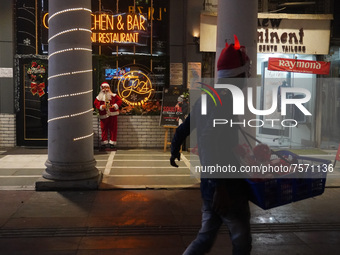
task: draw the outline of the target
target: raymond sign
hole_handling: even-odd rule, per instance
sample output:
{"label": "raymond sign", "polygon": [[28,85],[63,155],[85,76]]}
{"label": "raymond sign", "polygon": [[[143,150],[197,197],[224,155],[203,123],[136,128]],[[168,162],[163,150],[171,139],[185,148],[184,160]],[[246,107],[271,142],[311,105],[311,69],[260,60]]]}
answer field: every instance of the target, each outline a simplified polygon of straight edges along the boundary
{"label": "raymond sign", "polygon": [[268,70],[275,71],[297,72],[300,73],[308,73],[313,74],[328,75],[330,70],[330,62],[316,61],[300,60],[296,59],[276,58],[269,58],[268,65]]}

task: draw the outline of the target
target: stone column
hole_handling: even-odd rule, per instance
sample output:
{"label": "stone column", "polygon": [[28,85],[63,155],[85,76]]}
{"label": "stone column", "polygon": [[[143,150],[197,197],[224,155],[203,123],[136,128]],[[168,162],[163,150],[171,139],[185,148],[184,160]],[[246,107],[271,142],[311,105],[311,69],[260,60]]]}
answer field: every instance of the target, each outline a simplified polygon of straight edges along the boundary
{"label": "stone column", "polygon": [[257,24],[258,2],[257,0],[219,0],[218,3],[217,28],[216,55],[216,60],[225,46],[226,39],[230,43],[234,43],[234,35],[238,35],[237,36],[241,44],[242,45],[246,46],[247,54],[252,62],[252,77],[256,77],[257,48]]}
{"label": "stone column", "polygon": [[91,34],[91,0],[49,0],[49,50],[48,73],[48,159],[45,164],[47,168],[43,174],[44,179],[36,183],[36,190],[77,189],[97,189],[102,175],[95,166],[96,162],[93,155],[93,139],[92,116],[93,112],[92,91],[92,57]]}
{"label": "stone column", "polygon": [[[245,46],[247,50],[247,54],[252,62],[251,67],[251,77],[256,77],[257,51],[257,24],[258,4],[258,0],[219,0],[218,3],[217,28],[216,55],[216,64],[222,50],[225,47],[226,39],[228,43],[234,43],[234,34],[238,37],[241,45]],[[247,102],[247,92],[244,88],[245,102],[245,119],[252,119],[256,117],[248,111]],[[253,78],[247,85],[253,87],[253,102],[256,102],[256,84]],[[255,136],[256,128],[246,128],[248,132]]]}

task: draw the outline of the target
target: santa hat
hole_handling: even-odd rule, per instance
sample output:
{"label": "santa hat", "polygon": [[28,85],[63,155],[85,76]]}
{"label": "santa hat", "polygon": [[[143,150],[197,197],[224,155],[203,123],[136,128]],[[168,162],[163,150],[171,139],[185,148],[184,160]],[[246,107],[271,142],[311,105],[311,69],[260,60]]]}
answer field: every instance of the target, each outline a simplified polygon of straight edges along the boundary
{"label": "santa hat", "polygon": [[102,88],[100,89],[106,88],[104,87],[110,88],[110,86],[107,82],[103,82],[100,87]]}
{"label": "santa hat", "polygon": [[245,72],[247,76],[250,68],[250,63],[249,58],[246,53],[245,47],[240,45],[238,38],[234,34],[234,44],[230,44],[229,46],[227,42],[225,47],[222,51],[218,60],[217,65],[217,74],[218,78],[224,78],[235,77]]}

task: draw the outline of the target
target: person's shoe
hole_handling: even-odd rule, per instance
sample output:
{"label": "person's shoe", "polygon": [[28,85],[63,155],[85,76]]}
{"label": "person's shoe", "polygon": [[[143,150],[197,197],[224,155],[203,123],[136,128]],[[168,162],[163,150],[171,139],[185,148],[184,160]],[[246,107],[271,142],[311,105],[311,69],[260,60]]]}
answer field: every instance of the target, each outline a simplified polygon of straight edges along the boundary
{"label": "person's shoe", "polygon": [[108,141],[102,141],[101,144],[100,148],[101,150],[105,150],[108,144]]}
{"label": "person's shoe", "polygon": [[114,141],[110,140],[109,143],[111,149],[115,148],[116,144],[116,141]]}

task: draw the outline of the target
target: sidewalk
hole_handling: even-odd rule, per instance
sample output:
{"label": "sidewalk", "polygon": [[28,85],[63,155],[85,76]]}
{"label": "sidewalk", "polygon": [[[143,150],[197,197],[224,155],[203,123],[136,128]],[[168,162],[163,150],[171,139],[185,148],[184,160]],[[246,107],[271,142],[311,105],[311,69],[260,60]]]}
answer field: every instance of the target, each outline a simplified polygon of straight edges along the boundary
{"label": "sidewalk", "polygon": [[[0,240],[1,254],[8,255],[47,255],[51,254],[62,255],[117,254],[140,255],[170,255],[181,254],[185,248],[195,236],[200,226],[200,195],[197,189],[185,190],[120,190],[77,192],[1,191],[0,196],[2,207],[0,214]],[[339,255],[340,243],[340,221],[339,217],[340,205],[340,189],[330,188],[321,196],[265,211],[251,204],[252,218],[253,246],[253,255],[290,255],[294,254],[305,255]],[[227,230],[223,227],[214,248],[209,254],[231,254],[230,249],[231,244],[227,234]]]}
{"label": "sidewalk", "polygon": [[[95,150],[94,157],[97,163],[96,167],[104,174],[103,180],[100,186],[100,190],[113,189],[139,189],[172,188],[199,188],[199,178],[196,173],[190,172],[189,153],[182,153],[181,160],[178,168],[171,167],[169,163],[170,152],[163,152],[163,150],[133,150],[101,151]],[[42,176],[47,158],[47,148],[33,148],[17,147],[7,150],[0,150],[0,190],[35,190],[35,182]],[[326,187],[340,187],[340,162],[338,162],[332,173],[328,173],[327,178]],[[333,163],[335,157],[336,151],[327,151],[327,154],[310,154],[305,156],[330,160]]]}
{"label": "sidewalk", "polygon": [[[127,189],[172,188],[199,188],[199,179],[193,176],[190,171],[189,162],[186,156],[188,153],[183,154],[178,168],[171,167],[169,162],[170,152],[163,152],[163,150],[129,150],[107,151],[101,151],[95,150],[94,157],[96,161],[96,166],[103,174],[103,179],[100,185],[100,190],[113,189]],[[42,176],[47,158],[47,149],[17,147],[3,152],[0,156],[0,190],[35,190],[35,182]]]}
{"label": "sidewalk", "polygon": [[[97,191],[37,192],[33,190],[0,190],[0,254],[9,255],[92,255],[96,254],[139,255],[172,255],[181,254],[185,248],[194,238],[200,226],[201,206],[200,192],[197,184],[192,183],[180,188],[151,188],[155,184],[154,180],[136,189],[121,186],[117,189],[104,189]],[[335,185],[325,189],[325,193],[320,196],[264,211],[251,203],[253,243],[253,255],[298,255],[338,255],[340,248],[340,189]],[[126,178],[137,179],[137,183],[141,182],[140,172],[134,172],[132,177],[126,173],[144,169],[131,166],[130,170],[124,166],[115,172],[111,172],[115,163],[117,168],[122,161],[117,161],[110,166],[108,155],[106,160],[98,161],[98,168],[112,175],[122,175],[113,179],[124,179],[123,182],[111,184],[114,186],[127,185]],[[128,160],[130,155],[121,155],[121,160],[140,163],[155,164],[150,175],[161,175],[153,171],[167,160],[164,155],[154,153],[159,161],[150,162],[151,152],[144,156],[136,156],[136,150],[132,160]],[[231,254],[231,245],[226,229],[222,228],[213,250],[208,254]],[[17,165],[13,164],[13,168],[3,168],[4,155],[0,155],[0,172],[18,174]],[[26,155],[32,157],[31,162],[38,162],[44,151],[37,150]],[[28,160],[19,164],[27,166],[24,173],[35,173]],[[187,175],[185,162],[181,162],[181,169],[174,175]],[[167,168],[161,168],[163,174],[171,174]],[[104,157],[103,154],[96,154],[95,158]],[[180,179],[174,177],[173,186]],[[334,178],[336,183],[340,178]],[[21,151],[18,155],[25,155]],[[148,182],[148,178],[142,180]]]}

